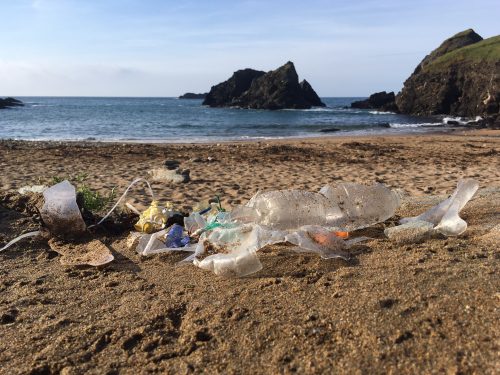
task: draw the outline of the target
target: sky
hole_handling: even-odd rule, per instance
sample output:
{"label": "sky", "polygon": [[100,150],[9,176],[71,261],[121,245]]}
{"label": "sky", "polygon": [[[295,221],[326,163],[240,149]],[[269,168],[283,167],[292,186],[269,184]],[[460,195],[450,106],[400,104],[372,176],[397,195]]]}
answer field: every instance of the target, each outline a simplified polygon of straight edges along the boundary
{"label": "sky", "polygon": [[290,60],[294,62],[300,79],[307,79],[320,96],[366,96],[377,91],[398,91],[421,59],[445,39],[462,30],[472,28],[485,38],[500,34],[500,0],[424,0],[414,1],[392,0],[261,0],[207,0],[201,1],[135,0],[0,0],[0,96],[177,96],[185,92],[207,92],[211,86],[229,78],[234,71],[248,67],[267,71],[275,69]]}

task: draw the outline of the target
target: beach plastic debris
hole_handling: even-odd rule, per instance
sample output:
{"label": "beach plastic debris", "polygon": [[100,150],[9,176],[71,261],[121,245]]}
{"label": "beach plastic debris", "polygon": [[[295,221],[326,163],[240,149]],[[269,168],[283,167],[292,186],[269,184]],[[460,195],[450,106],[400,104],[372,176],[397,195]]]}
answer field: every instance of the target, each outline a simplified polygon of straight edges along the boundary
{"label": "beach plastic debris", "polygon": [[332,204],[324,195],[312,192],[297,190],[279,190],[260,193],[258,193],[250,199],[246,206],[252,208],[256,211],[254,215],[255,223],[267,226],[271,228],[279,230],[294,229],[306,225],[312,225],[331,226],[334,220],[342,216],[342,213],[338,207]]}
{"label": "beach plastic debris", "polygon": [[378,183],[370,186],[356,183],[341,183],[335,186],[326,185],[319,191],[341,212],[340,216],[334,218],[330,225],[349,231],[360,229],[382,222],[392,217],[401,203],[401,197],[398,192],[390,189],[384,185]]}
{"label": "beach plastic debris", "polygon": [[338,258],[347,260],[351,257],[344,250],[357,243],[369,239],[365,237],[345,241],[333,232],[320,226],[305,226],[293,231],[287,231],[277,230],[257,224],[244,224],[232,228],[224,227],[219,227],[210,232],[203,233],[199,241],[194,255],[188,258],[197,266],[203,269],[211,271],[220,276],[229,277],[242,277],[258,271],[263,267],[255,253],[266,246],[281,243],[290,243],[297,246],[291,250],[299,252],[309,252],[316,253],[325,259]]}
{"label": "beach plastic debris", "polygon": [[159,206],[157,201],[152,201],[149,207],[141,214],[138,222],[134,226],[136,230],[142,232],[150,234],[158,231],[164,228],[169,216],[169,212],[166,208]]}
{"label": "beach plastic debris", "polygon": [[169,241],[167,237],[165,246],[162,240],[166,232],[162,231],[141,237],[136,251],[142,255],[178,250],[195,252],[184,261],[191,261],[197,266],[221,276],[244,276],[259,271],[262,267],[256,252],[266,246],[279,243],[289,243],[295,245],[294,251],[316,253],[326,259],[338,257],[349,260],[349,254],[345,250],[357,243],[368,240],[367,236],[349,239],[349,231],[361,228],[383,221],[392,216],[400,203],[400,195],[380,184],[369,186],[347,183],[336,187],[326,186],[319,193],[297,190],[283,190],[258,193],[245,205],[235,207],[231,213],[223,210],[219,201],[184,218],[185,229],[191,238],[199,238],[197,245],[178,246],[188,242],[180,243],[183,233],[180,228],[172,228],[170,232],[175,233],[176,241]]}
{"label": "beach plastic debris", "polygon": [[425,221],[431,223],[435,226],[434,230],[446,236],[457,236],[466,231],[467,224],[464,220],[460,218],[459,213],[469,200],[472,198],[479,187],[479,183],[475,180],[471,179],[463,179],[458,182],[457,187],[451,196],[447,199],[420,215],[415,217],[405,218],[399,221],[403,224],[418,221]]}
{"label": "beach plastic debris", "polygon": [[32,237],[36,237],[40,235],[41,235],[41,231],[32,231],[34,232],[29,232],[21,235],[15,238],[6,244],[4,247],[0,248],[0,252],[5,250],[7,249],[16,243],[26,238]]}
{"label": "beach plastic debris", "polygon": [[141,232],[132,231],[134,232],[130,232],[129,236],[128,236],[126,241],[126,245],[128,249],[135,249],[139,243],[140,238],[145,234]]}
{"label": "beach plastic debris", "polygon": [[173,224],[168,231],[166,237],[165,244],[167,248],[179,248],[187,246],[190,242],[190,237],[183,234],[184,229],[181,225]]}
{"label": "beach plastic debris", "polygon": [[99,266],[106,264],[114,260],[114,257],[108,247],[98,240],[93,240],[89,242],[82,244],[65,243],[53,238],[47,242],[51,249],[61,255],[60,259],[60,263],[67,266],[78,266],[82,265]]}
{"label": "beach plastic debris", "polygon": [[45,201],[44,205],[40,211],[43,222],[52,234],[63,237],[78,237],[86,231],[86,225],[82,217],[76,201],[76,192],[75,187],[66,180],[45,190],[43,194]]}
{"label": "beach plastic debris", "polygon": [[45,185],[33,185],[29,186],[24,186],[18,189],[18,192],[23,195],[27,194],[28,193],[43,193],[48,187]]}
{"label": "beach plastic debris", "polygon": [[431,223],[426,221],[416,220],[397,226],[385,229],[384,234],[392,241],[402,244],[417,243],[421,242],[430,237],[433,231],[434,225]]}
{"label": "beach plastic debris", "polygon": [[296,190],[283,190],[258,193],[245,205],[256,210],[255,214],[246,213],[250,220],[278,229],[292,229],[307,225],[318,225],[331,228],[336,228],[340,231],[351,231],[367,227],[386,220],[394,215],[401,202],[400,195],[396,192],[381,184],[369,186],[353,183],[343,183],[334,187],[326,184],[318,193]]}

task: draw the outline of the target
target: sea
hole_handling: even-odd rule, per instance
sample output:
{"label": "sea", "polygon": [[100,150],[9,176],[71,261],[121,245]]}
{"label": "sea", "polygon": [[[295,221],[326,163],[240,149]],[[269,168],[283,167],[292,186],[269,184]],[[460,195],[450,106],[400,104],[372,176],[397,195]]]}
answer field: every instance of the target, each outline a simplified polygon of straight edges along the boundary
{"label": "sea", "polygon": [[210,108],[202,105],[202,100],[170,98],[68,97],[17,97],[25,103],[24,107],[0,110],[0,139],[29,140],[138,142],[177,142],[207,142],[293,138],[346,135],[362,135],[416,133],[436,130],[445,126],[448,118],[430,117],[416,117],[372,110],[349,109],[350,102],[364,98],[331,97],[321,98],[327,107],[304,110],[254,110],[234,108]]}

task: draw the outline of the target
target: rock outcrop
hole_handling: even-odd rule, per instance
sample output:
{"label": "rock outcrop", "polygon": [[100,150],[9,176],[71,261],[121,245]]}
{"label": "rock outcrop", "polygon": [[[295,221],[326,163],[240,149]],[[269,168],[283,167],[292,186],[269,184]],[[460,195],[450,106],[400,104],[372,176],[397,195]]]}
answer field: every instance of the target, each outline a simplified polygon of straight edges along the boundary
{"label": "rock outcrop", "polygon": [[394,92],[389,92],[383,91],[378,93],[372,94],[368,99],[364,100],[358,101],[351,103],[351,108],[366,109],[374,109],[382,111],[399,112],[395,102],[395,96]]}
{"label": "rock outcrop", "polygon": [[11,97],[6,97],[8,98],[2,99],[0,97],[0,109],[11,108],[13,107],[24,106],[24,103],[21,101]]}
{"label": "rock outcrop", "polygon": [[396,97],[396,103],[401,113],[416,115],[434,115],[443,114],[468,117],[481,116],[498,116],[500,99],[500,36],[495,37],[484,40],[477,34],[473,30],[469,29],[454,36],[444,42],[418,65],[414,72],[406,81],[402,90]]}
{"label": "rock outcrop", "polygon": [[240,70],[234,73],[230,79],[213,87],[205,99],[203,104],[215,107],[237,106],[243,108],[276,110],[277,109],[308,109],[314,106],[325,106],[320,99],[310,84],[304,80],[299,83],[298,76],[293,63],[288,61],[285,65],[273,71],[267,73],[250,69]]}
{"label": "rock outcrop", "polygon": [[499,124],[500,118],[500,36],[489,38],[484,40],[470,28],[444,41],[439,47],[424,58],[404,84],[402,91],[396,95],[395,104],[391,95],[384,92],[375,94],[366,100],[352,103],[352,108],[364,108],[388,110],[405,114],[426,116],[431,115],[448,115],[468,117],[483,116],[487,124]]}
{"label": "rock outcrop", "polygon": [[189,92],[179,96],[179,99],[205,99],[208,93],[193,93]]}
{"label": "rock outcrop", "polygon": [[218,85],[212,87],[210,91],[205,98],[203,104],[213,107],[224,107],[237,105],[236,102],[243,93],[249,89],[251,84],[254,79],[264,75],[266,72],[250,69],[243,69],[235,72],[228,80],[218,84]]}

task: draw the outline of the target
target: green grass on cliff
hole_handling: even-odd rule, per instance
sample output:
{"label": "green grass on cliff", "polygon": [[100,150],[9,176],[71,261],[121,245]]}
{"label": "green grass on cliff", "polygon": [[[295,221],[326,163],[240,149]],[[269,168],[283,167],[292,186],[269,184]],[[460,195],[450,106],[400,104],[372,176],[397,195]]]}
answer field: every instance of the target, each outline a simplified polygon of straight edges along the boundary
{"label": "green grass on cliff", "polygon": [[491,62],[500,61],[500,35],[489,38],[477,43],[452,51],[438,58],[434,61],[424,68],[424,70],[429,71],[440,70],[456,63],[477,62]]}

